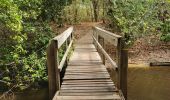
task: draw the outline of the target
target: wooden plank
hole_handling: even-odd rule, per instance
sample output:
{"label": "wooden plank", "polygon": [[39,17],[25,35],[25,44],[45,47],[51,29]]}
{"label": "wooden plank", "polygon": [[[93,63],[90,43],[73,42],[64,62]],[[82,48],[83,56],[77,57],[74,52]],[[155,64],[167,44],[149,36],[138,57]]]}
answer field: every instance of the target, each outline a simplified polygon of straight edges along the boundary
{"label": "wooden plank", "polygon": [[87,60],[83,60],[83,61],[78,60],[76,61],[70,61],[69,64],[71,66],[76,66],[77,64],[77,66],[81,64],[82,67],[84,65],[85,67],[87,63],[87,67],[89,64],[93,65],[101,65],[103,63],[100,61],[95,61],[89,60],[91,61]]}
{"label": "wooden plank", "polygon": [[[68,67],[66,68],[75,69],[80,68],[80,70],[83,69],[89,68],[90,69],[104,69],[105,71],[106,67],[101,67],[100,65],[98,66],[80,66]],[[103,70],[101,70],[101,71],[102,71]]]}
{"label": "wooden plank", "polygon": [[[92,96],[103,95],[101,96],[109,95],[113,95],[114,93],[115,92],[108,92],[98,93],[92,92],[94,93],[64,93],[60,92],[60,96]],[[116,94],[117,93],[115,93],[115,94]]]}
{"label": "wooden plank", "polygon": [[110,92],[114,93],[112,92],[118,92],[118,90],[112,90],[114,89],[109,90],[103,89],[90,89],[92,90],[88,89],[76,89],[78,90],[74,89],[65,89],[67,90],[63,89],[59,92],[64,93],[95,93],[93,92],[97,93]]}
{"label": "wooden plank", "polygon": [[116,94],[114,94],[112,95],[98,96],[58,96],[56,100],[121,100],[120,96]]}
{"label": "wooden plank", "polygon": [[104,85],[109,86],[114,86],[116,85],[110,82],[111,83],[105,83],[99,82],[101,83],[97,82],[92,82],[94,83],[62,83],[63,86],[90,86],[88,87],[93,86],[106,86]]}
{"label": "wooden plank", "polygon": [[95,78],[93,79],[102,78],[110,78],[110,76],[108,75],[87,75],[81,76],[83,75],[79,76],[81,75],[68,75],[63,78],[65,79],[91,79]]}
{"label": "wooden plank", "polygon": [[70,71],[68,70],[72,71],[74,70],[85,71],[83,70],[87,71],[89,70],[96,71],[107,71],[106,68],[68,68],[65,70]]}
{"label": "wooden plank", "polygon": [[115,83],[110,80],[104,82],[100,81],[92,81],[94,80],[90,81],[83,81],[85,80],[80,81],[80,79],[78,82],[74,82],[77,80],[67,81],[68,80],[62,82],[64,83],[61,84],[79,84],[77,83],[84,84],[113,84]]}
{"label": "wooden plank", "polygon": [[57,47],[60,48],[62,45],[71,34],[73,31],[73,27],[69,27],[68,29],[61,34],[57,36],[54,38],[53,39],[53,40],[58,41]]}
{"label": "wooden plank", "polygon": [[108,74],[108,72],[106,71],[99,71],[101,70],[97,71],[91,71],[85,70],[87,71],[82,70],[80,71],[69,71],[66,73],[64,74],[74,74],[79,73],[77,74],[82,73],[82,74],[85,73],[104,73]]}
{"label": "wooden plank", "polygon": [[91,79],[87,80],[89,79],[84,80],[80,80],[76,79],[78,80],[64,80],[65,83],[69,83],[80,82],[80,83],[85,82],[112,82],[111,79],[100,79],[96,80],[98,79],[90,80]]}
{"label": "wooden plank", "polygon": [[84,90],[84,92],[87,90],[109,90],[107,91],[112,90],[117,90],[115,88],[111,86],[106,86],[108,87],[62,87],[61,90]]}
{"label": "wooden plank", "polygon": [[76,83],[72,84],[62,84],[62,87],[71,87],[69,86],[76,87],[95,87],[93,86],[100,87],[105,87],[110,86],[114,87],[115,85],[113,83],[109,84],[104,83],[96,84],[90,84],[92,83],[86,84],[88,83],[84,84],[77,84],[79,83],[75,84]]}
{"label": "wooden plank", "polygon": [[87,76],[85,75],[90,76],[99,76],[97,75],[102,76],[109,76],[109,74],[105,73],[66,73],[65,76]]}
{"label": "wooden plank", "polygon": [[[93,62],[97,65],[67,65],[70,67],[97,67],[97,68],[101,67],[106,68],[103,64],[100,63],[102,62]],[[85,62],[81,62],[84,63],[94,63],[91,61],[83,61]],[[80,62],[82,61],[78,61],[76,62]]]}
{"label": "wooden plank", "polygon": [[64,74],[67,75],[78,75],[91,74],[107,74],[109,73],[102,71],[104,72],[77,72],[71,71],[73,72],[68,72]]}
{"label": "wooden plank", "polygon": [[100,74],[94,73],[90,73],[86,74],[83,73],[79,74],[66,74],[64,75],[69,77],[76,76],[78,77],[81,76],[79,77],[83,76],[81,77],[86,76],[92,77],[99,76],[109,76],[109,74],[102,74],[98,73]]}
{"label": "wooden plank", "polygon": [[83,77],[94,77],[95,80],[95,77],[110,77],[110,75],[108,74],[98,74],[92,73],[90,74],[71,74],[73,75],[69,74],[66,74],[65,77],[78,77],[76,78]]}
{"label": "wooden plank", "polygon": [[114,85],[114,83],[110,81],[108,82],[69,82],[71,83],[67,82],[63,82],[62,85],[90,85],[103,84],[101,85],[105,84],[103,85],[107,84],[105,85],[111,84],[109,85]]}
{"label": "wooden plank", "polygon": [[[83,70],[85,69],[81,70],[71,70],[71,69],[67,72],[70,73],[94,73],[92,72],[101,73],[108,73],[108,71],[106,70]],[[89,69],[90,69],[90,68],[89,67]]]}
{"label": "wooden plank", "polygon": [[[64,84],[63,83],[61,87],[69,87],[73,86],[74,87],[79,86],[86,87],[90,86],[88,87],[107,87],[108,86],[115,87],[115,84],[111,83],[99,83],[101,84],[97,83],[99,84],[94,83],[96,84],[92,83],[94,84],[90,83],[84,83],[76,82],[78,83],[74,82],[76,83],[68,84],[70,83]],[[79,83],[81,84],[78,84]]]}
{"label": "wooden plank", "polygon": [[82,65],[78,65],[72,66],[68,65],[67,68],[101,68],[106,69],[106,67],[105,66],[101,66],[101,64],[97,65],[84,65],[80,66]]}
{"label": "wooden plank", "polygon": [[[74,69],[68,68],[70,69],[66,69],[66,71],[86,71],[90,70],[90,68],[88,69],[89,68],[80,69],[82,70],[78,69]],[[96,71],[108,71],[106,69],[102,68],[91,68],[91,70]]]}
{"label": "wooden plank", "polygon": [[63,78],[64,80],[69,79],[81,79],[79,80],[83,79],[81,80],[85,79],[83,80],[88,79],[107,79],[105,78],[110,79],[110,76],[78,76],[80,77],[74,76],[67,76]]}

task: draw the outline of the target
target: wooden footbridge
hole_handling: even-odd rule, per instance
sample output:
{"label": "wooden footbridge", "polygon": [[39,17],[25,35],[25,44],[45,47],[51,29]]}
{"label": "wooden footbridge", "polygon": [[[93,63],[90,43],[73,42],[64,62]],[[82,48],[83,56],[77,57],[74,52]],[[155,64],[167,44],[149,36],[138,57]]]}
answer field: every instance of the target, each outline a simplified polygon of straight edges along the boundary
{"label": "wooden footbridge", "polygon": [[[73,42],[73,27],[70,27],[60,35],[56,37],[51,40],[47,49],[47,61],[48,69],[49,91],[49,99],[52,100],[123,100],[127,99],[127,59],[127,50],[124,50],[123,47],[122,37],[113,33],[104,30],[98,27],[93,27],[93,34],[88,34],[82,38],[75,42]],[[107,53],[104,48],[105,44],[105,41],[109,42],[117,48],[116,61],[113,61]],[[110,79],[114,76],[110,76],[106,68],[105,61],[106,60],[111,64],[112,68],[116,73],[115,75],[117,78],[116,83]],[[64,56],[59,58],[61,52],[60,48],[64,49]],[[70,58],[69,52],[73,51]],[[70,50],[74,47],[74,51]]]}

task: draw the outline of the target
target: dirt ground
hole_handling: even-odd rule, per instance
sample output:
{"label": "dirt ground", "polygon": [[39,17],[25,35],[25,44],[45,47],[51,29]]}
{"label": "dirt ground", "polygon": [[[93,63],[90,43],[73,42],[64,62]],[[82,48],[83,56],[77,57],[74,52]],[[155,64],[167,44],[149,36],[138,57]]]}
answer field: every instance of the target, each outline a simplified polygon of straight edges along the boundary
{"label": "dirt ground", "polygon": [[[161,41],[160,42],[158,37],[151,36],[147,36],[149,37],[144,37],[139,39],[136,41],[135,42],[133,46],[129,49],[129,63],[141,64],[142,63],[159,62],[170,62],[170,45],[169,43],[165,43]],[[153,43],[150,42],[153,41]]]}

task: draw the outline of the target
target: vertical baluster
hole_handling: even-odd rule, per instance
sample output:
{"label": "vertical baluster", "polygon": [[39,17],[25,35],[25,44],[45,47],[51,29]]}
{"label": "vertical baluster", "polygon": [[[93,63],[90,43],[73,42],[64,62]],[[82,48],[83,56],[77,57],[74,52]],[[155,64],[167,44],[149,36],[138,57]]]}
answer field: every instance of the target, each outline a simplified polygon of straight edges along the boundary
{"label": "vertical baluster", "polygon": [[[99,36],[98,35],[98,40],[100,44],[103,48],[105,48],[104,45],[104,38],[103,38]],[[99,50],[100,54],[103,64],[105,64],[105,55],[100,51]]]}

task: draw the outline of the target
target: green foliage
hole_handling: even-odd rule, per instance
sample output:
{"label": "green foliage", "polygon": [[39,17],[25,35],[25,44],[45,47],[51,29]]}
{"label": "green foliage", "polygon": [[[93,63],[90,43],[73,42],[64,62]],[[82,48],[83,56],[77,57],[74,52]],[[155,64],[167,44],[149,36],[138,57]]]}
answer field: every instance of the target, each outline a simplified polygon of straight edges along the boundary
{"label": "green foliage", "polygon": [[[71,2],[70,4],[65,6],[63,11],[62,12],[62,18],[63,18],[65,23],[70,24],[78,24],[82,22],[87,22],[94,21],[94,9],[92,1],[94,0],[72,0],[72,4]],[[97,2],[98,2],[96,6],[97,6],[96,12],[98,16],[98,19],[101,20],[103,16],[103,2],[105,1],[101,0],[97,0]]]}
{"label": "green foliage", "polygon": [[22,27],[21,22],[22,16],[20,14],[20,10],[19,10],[17,5],[15,4],[10,0],[1,0],[0,3],[0,21],[2,25],[6,25],[5,26],[13,31],[14,31],[18,32],[22,30]]}
{"label": "green foliage", "polygon": [[163,41],[167,42],[170,41],[170,19],[168,20],[167,20],[163,23],[162,28],[162,34],[160,39]]}
{"label": "green foliage", "polygon": [[166,42],[170,41],[170,0],[168,4],[168,0],[167,2],[163,2],[158,4],[159,8],[159,13],[158,14],[159,20],[161,20],[163,24],[161,26],[161,30],[162,34],[160,38],[161,40]]}
{"label": "green foliage", "polygon": [[27,33],[28,40],[27,38],[27,40],[24,48],[28,50],[29,50],[28,53],[31,53],[31,51],[40,51],[45,48],[46,48],[46,46],[53,35],[53,33],[50,27],[47,23],[39,22],[32,22],[30,23],[24,23],[24,27],[22,28],[24,28],[23,33]]}
{"label": "green foliage", "polygon": [[[108,10],[107,15],[108,13],[109,18],[112,22],[112,27],[114,27],[114,31],[120,32],[124,33],[124,35],[126,39],[127,44],[132,44],[135,39],[135,38],[148,34],[159,33],[159,30],[160,28],[164,30],[162,26],[162,22],[163,23],[159,18],[158,14],[160,10],[160,8],[159,4],[161,4],[166,1],[148,0],[112,0],[108,3],[110,3],[110,6],[108,6]],[[163,9],[167,9],[163,6],[162,5]],[[166,3],[168,3],[167,1]]]}
{"label": "green foliage", "polygon": [[62,10],[65,8],[63,7],[71,3],[73,1],[71,0],[44,0],[43,4],[42,17],[45,21],[46,20],[55,21],[58,25],[59,27],[63,26],[63,21]]}
{"label": "green foliage", "polygon": [[18,8],[21,10],[21,14],[23,19],[22,20],[26,21],[26,20],[30,21],[31,20],[36,20],[41,13],[42,9],[43,4],[42,6],[42,4],[44,0],[14,0],[14,3],[17,4]]}
{"label": "green foliage", "polygon": [[5,85],[1,85],[2,83],[9,87],[15,85],[19,87],[17,88],[23,89],[27,88],[32,85],[39,85],[36,83],[43,81],[47,81],[46,56],[46,47],[48,43],[48,41],[52,38],[54,34],[49,26],[47,21],[41,21],[41,17],[43,4],[43,0],[10,0],[1,0],[0,3],[0,26],[1,24],[0,31],[0,45],[4,48],[0,48],[0,80],[2,80],[1,84],[0,82],[1,87]]}
{"label": "green foliage", "polygon": [[[23,38],[20,38],[16,37],[16,39],[17,39],[22,42],[22,43],[15,45],[15,49],[13,49],[7,58],[3,59],[3,63],[5,64],[1,65],[0,70],[1,71],[4,73],[1,78],[9,84],[7,84],[8,86],[17,85],[20,89],[24,89],[27,88],[31,85],[38,85],[35,83],[43,81],[47,81],[46,61],[46,48],[49,40],[52,38],[53,34],[53,33],[49,27],[46,23],[42,23],[38,22],[36,23],[30,23],[24,24],[23,29],[25,30],[21,31],[26,34],[27,34],[27,39],[23,40]],[[6,64],[5,60],[6,60],[9,59],[12,63],[5,65]],[[4,77],[9,77],[7,78],[2,78]]]}
{"label": "green foliage", "polygon": [[81,9],[84,7],[80,7],[81,3],[81,0],[73,0],[72,4],[69,5],[64,8],[63,13],[63,17],[66,23],[71,24],[76,24],[80,22],[81,21],[81,17],[84,16],[81,14],[84,14],[79,12],[83,10]]}

